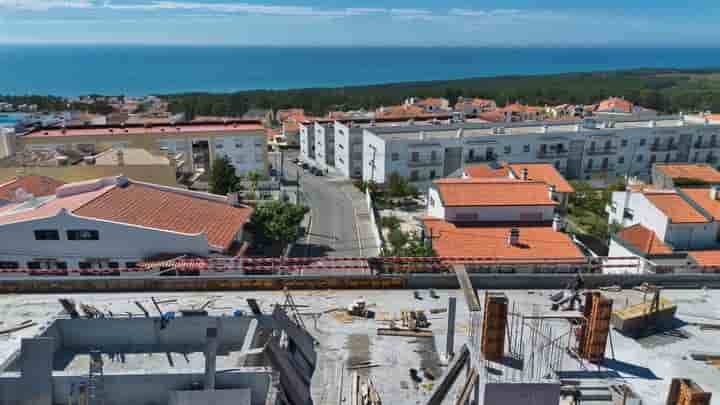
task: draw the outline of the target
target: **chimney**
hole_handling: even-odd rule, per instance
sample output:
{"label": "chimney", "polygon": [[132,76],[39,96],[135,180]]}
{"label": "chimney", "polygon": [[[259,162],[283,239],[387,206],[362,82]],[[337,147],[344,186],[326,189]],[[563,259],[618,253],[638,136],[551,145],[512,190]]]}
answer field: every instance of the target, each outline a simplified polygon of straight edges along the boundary
{"label": "chimney", "polygon": [[523,168],[521,171],[521,179],[527,181],[528,179],[528,170],[527,168]]}
{"label": "chimney", "polygon": [[519,245],[520,233],[519,228],[513,227],[514,228],[510,228],[508,236],[508,246],[515,246]]}
{"label": "chimney", "polygon": [[713,200],[717,200],[720,193],[720,187],[714,185],[710,187],[710,198]]}
{"label": "chimney", "polygon": [[557,199],[556,189],[555,185],[549,185],[548,188],[549,194],[549,198],[554,201],[558,200]]}
{"label": "chimney", "polygon": [[564,227],[564,222],[561,216],[561,215],[556,213],[553,218],[552,226],[554,231],[560,232],[563,231]]}
{"label": "chimney", "polygon": [[218,349],[217,328],[207,328],[206,333],[205,363],[205,379],[204,390],[215,390],[216,359]]}

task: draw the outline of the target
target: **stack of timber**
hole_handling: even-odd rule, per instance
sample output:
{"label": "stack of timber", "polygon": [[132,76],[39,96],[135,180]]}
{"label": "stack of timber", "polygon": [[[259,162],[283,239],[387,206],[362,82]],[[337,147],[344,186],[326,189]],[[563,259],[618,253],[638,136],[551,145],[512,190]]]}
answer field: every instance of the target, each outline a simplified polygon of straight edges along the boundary
{"label": "stack of timber", "polygon": [[611,322],[614,328],[627,336],[634,337],[640,337],[652,331],[657,331],[671,326],[674,320],[677,308],[670,300],[660,298],[658,308],[654,309],[651,300],[641,303],[613,310]]}

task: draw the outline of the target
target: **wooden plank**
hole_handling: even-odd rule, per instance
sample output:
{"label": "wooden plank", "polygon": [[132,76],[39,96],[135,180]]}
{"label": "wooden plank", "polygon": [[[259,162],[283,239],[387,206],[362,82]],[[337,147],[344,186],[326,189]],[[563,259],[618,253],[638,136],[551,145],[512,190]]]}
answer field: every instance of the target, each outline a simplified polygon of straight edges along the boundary
{"label": "wooden plank", "polygon": [[473,312],[477,312],[481,310],[479,299],[477,295],[467,272],[464,264],[457,264],[453,266],[460,285],[464,293],[466,302],[470,311]]}
{"label": "wooden plank", "polygon": [[432,338],[433,336],[432,331],[420,330],[399,329],[383,328],[377,328],[377,335],[395,336],[412,337],[417,337]]}
{"label": "wooden plank", "polygon": [[455,381],[467,362],[470,361],[470,352],[467,345],[464,344],[457,355],[453,359],[449,367],[447,372],[443,377],[439,384],[436,385],[430,397],[426,403],[426,405],[441,405]]}

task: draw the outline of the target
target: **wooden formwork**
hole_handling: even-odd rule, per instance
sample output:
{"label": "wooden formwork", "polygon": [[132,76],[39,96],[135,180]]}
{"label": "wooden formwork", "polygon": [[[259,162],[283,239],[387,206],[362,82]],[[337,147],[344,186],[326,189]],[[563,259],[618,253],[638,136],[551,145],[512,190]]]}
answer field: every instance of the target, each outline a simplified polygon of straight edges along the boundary
{"label": "wooden formwork", "polygon": [[705,391],[691,380],[688,379],[674,378],[671,383],[666,403],[668,405],[710,405],[711,393]]}
{"label": "wooden formwork", "polygon": [[483,319],[483,329],[481,345],[481,351],[486,359],[495,361],[500,359],[504,356],[505,340],[505,333],[507,322],[508,304],[508,300],[505,294],[501,293],[490,293],[486,292]]}
{"label": "wooden formwork", "polygon": [[579,352],[581,357],[592,362],[601,362],[604,358],[607,341],[610,330],[610,324],[612,313],[612,300],[605,297],[600,292],[589,292],[585,294],[585,301],[584,314],[587,321],[584,327],[580,342]]}

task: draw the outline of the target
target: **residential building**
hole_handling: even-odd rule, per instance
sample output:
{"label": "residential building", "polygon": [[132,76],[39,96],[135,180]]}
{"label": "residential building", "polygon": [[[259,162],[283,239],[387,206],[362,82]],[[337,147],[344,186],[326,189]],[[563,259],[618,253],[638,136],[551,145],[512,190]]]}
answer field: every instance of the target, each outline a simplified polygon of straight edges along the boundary
{"label": "residential building", "polygon": [[239,176],[251,172],[267,173],[267,144],[264,127],[256,121],[228,121],[224,123],[190,123],[154,126],[150,125],[136,125],[64,128],[39,128],[16,138],[16,150],[43,151],[75,151],[85,154],[94,154],[109,147],[118,148],[137,148],[174,154],[184,154],[183,159],[192,172],[208,173],[217,156],[227,156]]}
{"label": "residential building", "polygon": [[363,128],[357,125],[343,123],[336,120],[334,124],[335,165],[335,167],[339,173],[346,177],[355,178],[362,178],[362,168],[363,132]]}
{"label": "residential building", "polygon": [[207,256],[213,254],[229,254],[242,242],[244,225],[252,212],[251,208],[232,204],[226,197],[133,181],[124,176],[116,176],[59,186],[53,195],[34,197],[27,195],[25,199],[0,207],[0,237],[3,241],[0,251],[0,264],[3,268],[56,269],[111,269],[133,267],[147,258],[162,254]]}
{"label": "residential building", "polygon": [[584,106],[580,105],[570,104],[562,104],[556,106],[546,107],[546,114],[549,119],[559,120],[564,119],[570,119],[583,117]]}
{"label": "residential building", "polygon": [[279,122],[283,122],[289,118],[293,118],[298,121],[302,121],[305,120],[305,113],[304,109],[300,108],[291,108],[289,109],[280,109],[276,111],[275,115],[275,119]]}
{"label": "residential building", "polygon": [[240,117],[245,120],[261,121],[265,125],[269,125],[273,119],[274,115],[272,109],[251,108]]}
{"label": "residential building", "polygon": [[454,110],[461,113],[466,116],[477,116],[482,113],[493,111],[497,108],[496,102],[492,99],[470,98],[459,97],[454,107]]}
{"label": "residential building", "polygon": [[720,172],[708,164],[700,163],[674,163],[672,164],[655,164],[652,168],[652,182],[655,187],[665,189],[671,189],[675,188],[677,182],[693,182],[704,183],[710,185],[716,185],[720,184]]}
{"label": "residential building", "polygon": [[420,108],[423,112],[428,114],[447,113],[451,110],[448,99],[436,97],[419,98],[415,97],[411,97],[403,101],[403,105],[410,106],[415,106]]}
{"label": "residential building", "polygon": [[32,197],[43,197],[55,194],[57,188],[58,188],[66,183],[49,177],[41,176],[30,175],[26,176],[20,176],[4,183],[0,184],[0,207],[5,205],[12,204],[25,200]]}
{"label": "residential building", "polygon": [[656,163],[691,162],[714,162],[720,154],[719,144],[710,142],[720,134],[720,126],[705,119],[689,116],[664,116],[650,120],[628,119],[611,120],[595,118],[581,120],[540,123],[458,123],[430,125],[379,126],[363,128],[363,179],[384,183],[391,172],[396,172],[413,182],[428,182],[434,178],[445,177],[467,164],[502,160],[510,163],[523,162],[536,162],[551,163],[565,178],[591,180],[606,183],[625,176],[648,180],[651,176],[651,166]]}
{"label": "residential building", "polygon": [[593,115],[612,117],[627,116],[634,116],[637,118],[651,118],[657,115],[657,111],[637,105],[621,97],[610,97],[599,102],[593,110]]}
{"label": "residential building", "polygon": [[530,106],[517,103],[514,103],[497,109],[497,111],[503,114],[506,122],[538,121],[545,119],[545,108],[537,106]]}
{"label": "residential building", "polygon": [[[500,262],[511,263],[502,271],[513,272],[543,272],[544,264],[552,264],[557,270],[558,264],[566,265],[569,272],[574,266],[584,262],[586,257],[563,231],[562,219],[556,211],[558,206],[557,195],[545,182],[502,178],[454,178],[436,180],[429,189],[427,216],[423,218],[425,236],[439,256],[471,256],[488,258],[488,264]],[[493,267],[482,265],[468,265],[469,271],[492,271]]]}

